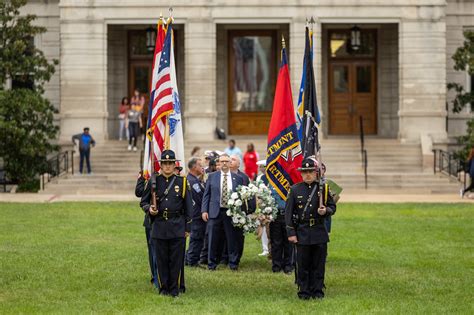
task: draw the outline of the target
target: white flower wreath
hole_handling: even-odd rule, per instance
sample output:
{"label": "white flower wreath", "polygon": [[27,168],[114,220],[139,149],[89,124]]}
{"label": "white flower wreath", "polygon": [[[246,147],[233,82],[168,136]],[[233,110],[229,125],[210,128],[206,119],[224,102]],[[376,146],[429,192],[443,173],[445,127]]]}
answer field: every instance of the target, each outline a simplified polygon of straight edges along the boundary
{"label": "white flower wreath", "polygon": [[[271,191],[261,180],[256,182],[252,182],[247,186],[241,185],[237,187],[236,192],[231,193],[228,203],[228,209],[226,214],[232,218],[232,222],[234,226],[242,228],[247,233],[253,232],[257,229],[259,225],[264,225],[274,220],[278,213],[277,206],[275,200],[272,196]],[[246,204],[248,209],[248,203],[253,198],[257,198],[257,208],[255,213],[249,214],[245,213],[242,209],[242,205]]]}

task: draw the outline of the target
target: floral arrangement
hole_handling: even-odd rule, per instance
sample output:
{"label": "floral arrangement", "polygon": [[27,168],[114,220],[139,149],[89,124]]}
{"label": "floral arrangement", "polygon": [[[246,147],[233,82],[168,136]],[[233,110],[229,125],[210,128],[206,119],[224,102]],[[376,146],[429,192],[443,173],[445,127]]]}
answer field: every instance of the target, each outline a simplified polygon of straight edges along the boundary
{"label": "floral arrangement", "polygon": [[[257,229],[259,225],[264,225],[272,221],[276,218],[278,211],[276,203],[272,196],[271,191],[262,181],[255,181],[246,186],[241,185],[237,187],[236,192],[231,193],[228,203],[228,209],[226,214],[232,218],[232,222],[234,226],[242,228],[247,233],[253,232]],[[245,204],[247,210],[250,201],[256,198],[257,209],[254,213],[249,214],[242,210],[242,206]]]}

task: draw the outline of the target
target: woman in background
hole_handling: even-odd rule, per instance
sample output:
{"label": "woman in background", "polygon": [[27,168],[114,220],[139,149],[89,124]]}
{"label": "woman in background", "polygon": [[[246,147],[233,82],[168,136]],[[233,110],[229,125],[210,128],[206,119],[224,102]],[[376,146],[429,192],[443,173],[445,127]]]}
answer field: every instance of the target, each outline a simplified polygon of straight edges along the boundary
{"label": "woman in background", "polygon": [[119,141],[123,140],[123,136],[124,130],[126,135],[126,139],[129,140],[129,133],[128,128],[125,128],[126,124],[126,119],[127,113],[130,107],[128,97],[123,97],[121,103],[119,107],[119,113],[118,117],[119,121]]}
{"label": "woman in background", "polygon": [[259,158],[257,152],[255,151],[253,143],[249,143],[247,146],[247,150],[243,158],[245,168],[245,172],[248,177],[253,181],[256,177],[258,173],[258,169],[257,162]]}

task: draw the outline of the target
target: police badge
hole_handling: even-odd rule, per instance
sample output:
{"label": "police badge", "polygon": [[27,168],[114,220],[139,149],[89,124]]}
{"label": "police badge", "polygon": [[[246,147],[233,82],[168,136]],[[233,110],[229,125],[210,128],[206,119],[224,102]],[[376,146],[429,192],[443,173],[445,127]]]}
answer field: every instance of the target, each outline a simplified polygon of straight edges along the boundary
{"label": "police badge", "polygon": [[174,188],[176,193],[180,193],[179,192],[180,188],[179,190],[179,185],[176,185]]}

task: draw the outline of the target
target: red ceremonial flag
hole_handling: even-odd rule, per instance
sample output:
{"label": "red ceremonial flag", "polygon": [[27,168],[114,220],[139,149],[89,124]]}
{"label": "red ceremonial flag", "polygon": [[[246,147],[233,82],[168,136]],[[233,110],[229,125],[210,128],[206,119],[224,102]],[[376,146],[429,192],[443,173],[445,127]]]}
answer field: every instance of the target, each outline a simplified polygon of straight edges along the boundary
{"label": "red ceremonial flag", "polygon": [[267,156],[266,177],[268,181],[278,193],[283,200],[286,200],[291,185],[302,181],[301,175],[297,169],[302,163],[302,155],[300,143],[298,136],[291,90],[290,78],[285,48],[283,48],[281,55],[281,64],[277,81],[272,116],[269,129],[268,137]]}

